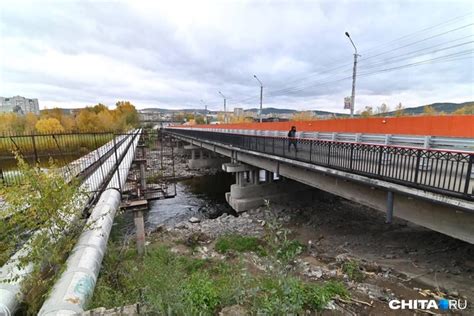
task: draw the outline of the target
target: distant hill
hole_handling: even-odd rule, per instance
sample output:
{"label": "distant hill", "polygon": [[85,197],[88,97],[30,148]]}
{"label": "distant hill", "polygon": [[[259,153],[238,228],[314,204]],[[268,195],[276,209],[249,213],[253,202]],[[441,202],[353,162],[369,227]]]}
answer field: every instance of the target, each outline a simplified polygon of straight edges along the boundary
{"label": "distant hill", "polygon": [[[437,112],[443,112],[447,114],[452,113],[461,108],[468,105],[474,105],[474,100],[469,102],[459,103],[451,103],[447,102],[428,104]],[[174,109],[152,108],[147,108],[140,111],[157,112],[165,113],[180,112],[195,113],[204,114],[204,108],[194,109]],[[298,111],[293,109],[281,108],[276,108],[268,107],[263,109],[263,115],[274,113],[275,114],[293,114],[301,111]],[[416,115],[423,114],[423,108],[428,105],[418,106],[419,107],[405,108],[404,111],[404,115]],[[330,112],[326,111],[312,110],[316,115],[334,115],[340,117],[348,116],[348,114]],[[244,109],[244,112],[258,112],[259,108],[251,108],[249,109]],[[396,111],[392,111],[378,115],[391,116],[395,115]],[[221,110],[215,110],[213,111],[209,110],[209,113],[217,113]]]}
{"label": "distant hill", "polygon": [[[447,114],[448,114],[452,113],[461,108],[465,106],[472,105],[474,105],[474,101],[469,101],[471,102],[457,103],[447,103],[449,102],[441,103],[436,103],[410,108],[408,108],[404,109],[404,114],[407,115],[414,115],[423,114],[425,106],[430,106],[437,112],[443,112]],[[382,114],[383,115],[389,115],[387,116],[395,115],[396,111],[392,111]]]}

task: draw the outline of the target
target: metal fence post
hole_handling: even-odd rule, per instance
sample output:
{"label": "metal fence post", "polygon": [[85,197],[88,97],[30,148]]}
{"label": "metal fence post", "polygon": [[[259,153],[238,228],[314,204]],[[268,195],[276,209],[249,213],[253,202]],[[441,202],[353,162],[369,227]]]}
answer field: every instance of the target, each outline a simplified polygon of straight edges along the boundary
{"label": "metal fence post", "polygon": [[35,140],[35,136],[33,135],[31,136],[32,140],[32,142],[34,153],[35,161],[38,165],[39,163],[39,159],[37,151],[37,149]]}
{"label": "metal fence post", "polygon": [[117,174],[119,186],[120,193],[122,193],[121,180],[119,166],[117,150],[116,135],[115,133],[113,138],[114,148],[115,159]]}

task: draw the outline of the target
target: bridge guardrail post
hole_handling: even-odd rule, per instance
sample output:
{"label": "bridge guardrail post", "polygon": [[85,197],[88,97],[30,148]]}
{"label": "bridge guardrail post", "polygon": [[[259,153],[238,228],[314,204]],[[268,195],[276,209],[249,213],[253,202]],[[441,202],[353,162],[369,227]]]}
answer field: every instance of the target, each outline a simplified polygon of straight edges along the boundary
{"label": "bridge guardrail post", "polygon": [[353,166],[354,152],[354,145],[352,142],[350,145],[350,158],[349,169],[352,170],[353,170]]}
{"label": "bridge guardrail post", "polygon": [[381,174],[381,170],[383,155],[383,147],[381,146],[380,145],[379,150],[378,164],[377,169],[377,175],[380,175]]}
{"label": "bridge guardrail post", "polygon": [[474,192],[469,192],[469,188],[473,169],[472,169],[474,161],[474,155],[471,154],[469,158],[469,161],[467,170],[465,183],[464,194],[469,197],[470,195],[471,197]]}
{"label": "bridge guardrail post", "polygon": [[312,162],[312,146],[313,142],[312,140],[308,141],[310,142],[309,159],[309,161]]}
{"label": "bridge guardrail post", "polygon": [[330,166],[331,149],[331,142],[329,142],[328,145],[328,154],[327,161],[327,165]]}
{"label": "bridge guardrail post", "polygon": [[419,173],[420,169],[421,154],[421,150],[417,150],[417,154],[415,170],[415,176],[414,183],[417,184],[418,182]]}

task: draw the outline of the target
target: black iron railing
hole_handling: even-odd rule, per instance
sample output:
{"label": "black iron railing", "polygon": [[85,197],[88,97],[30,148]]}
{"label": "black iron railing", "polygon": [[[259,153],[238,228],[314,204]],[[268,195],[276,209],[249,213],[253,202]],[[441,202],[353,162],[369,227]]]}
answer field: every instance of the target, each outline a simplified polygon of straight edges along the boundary
{"label": "black iron railing", "polygon": [[435,150],[386,145],[378,145],[359,143],[308,139],[300,138],[274,137],[225,133],[185,129],[169,128],[167,132],[237,147],[244,149],[278,156],[366,176],[391,182],[466,199],[473,200],[473,183],[472,179],[473,171],[474,154],[469,152]]}

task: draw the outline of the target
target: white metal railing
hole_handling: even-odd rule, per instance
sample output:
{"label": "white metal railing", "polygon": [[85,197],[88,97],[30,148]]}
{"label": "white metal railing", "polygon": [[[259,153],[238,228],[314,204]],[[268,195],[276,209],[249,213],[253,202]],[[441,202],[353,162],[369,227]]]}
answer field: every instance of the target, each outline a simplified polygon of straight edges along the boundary
{"label": "white metal railing", "polygon": [[[297,137],[320,140],[363,143],[370,144],[405,146],[417,148],[430,149],[441,149],[469,151],[474,152],[474,138],[462,138],[439,136],[402,135],[382,134],[348,133],[326,132],[306,132],[297,132]],[[263,136],[282,137],[287,137],[287,131],[264,130],[234,129],[206,128],[180,126],[168,127],[169,128],[194,130],[238,134]]]}

